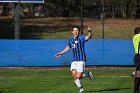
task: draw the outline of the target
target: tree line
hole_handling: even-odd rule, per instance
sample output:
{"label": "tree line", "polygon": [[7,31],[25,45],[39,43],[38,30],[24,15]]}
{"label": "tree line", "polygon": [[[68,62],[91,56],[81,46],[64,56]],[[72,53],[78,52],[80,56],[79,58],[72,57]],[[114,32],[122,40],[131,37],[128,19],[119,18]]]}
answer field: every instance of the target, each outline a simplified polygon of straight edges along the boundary
{"label": "tree line", "polygon": [[[83,2],[83,15],[84,17],[95,18],[100,18],[103,13],[107,18],[140,18],[140,0],[82,0]],[[21,5],[20,12],[21,17],[28,17],[26,18],[35,17],[80,17],[81,13],[81,0],[45,0],[44,3],[40,4],[23,3],[19,4]],[[15,7],[18,5],[15,3],[0,3],[0,15],[14,15],[15,13]]]}

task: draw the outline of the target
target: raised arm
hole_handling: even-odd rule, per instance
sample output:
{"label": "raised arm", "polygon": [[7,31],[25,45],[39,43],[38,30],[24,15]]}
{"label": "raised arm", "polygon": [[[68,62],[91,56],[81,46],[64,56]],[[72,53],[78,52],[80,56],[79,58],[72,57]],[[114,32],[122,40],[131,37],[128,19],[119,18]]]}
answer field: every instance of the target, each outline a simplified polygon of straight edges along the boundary
{"label": "raised arm", "polygon": [[85,38],[85,40],[87,40],[91,39],[92,35],[92,30],[90,26],[88,26],[88,30],[87,28],[88,32],[88,34]]}
{"label": "raised arm", "polygon": [[70,47],[68,46],[66,46],[65,49],[55,55],[55,57],[59,58],[61,55],[69,51],[70,49]]}

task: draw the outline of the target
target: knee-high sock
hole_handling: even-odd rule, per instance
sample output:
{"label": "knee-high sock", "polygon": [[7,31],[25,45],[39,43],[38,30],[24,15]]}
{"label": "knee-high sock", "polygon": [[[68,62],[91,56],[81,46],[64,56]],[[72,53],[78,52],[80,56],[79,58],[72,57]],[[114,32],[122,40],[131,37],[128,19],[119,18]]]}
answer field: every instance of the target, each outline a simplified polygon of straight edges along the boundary
{"label": "knee-high sock", "polygon": [[134,93],[139,93],[140,80],[140,78],[138,78],[136,77],[134,81]]}
{"label": "knee-high sock", "polygon": [[81,88],[82,86],[79,79],[76,79],[75,81],[75,85],[76,84],[78,88]]}

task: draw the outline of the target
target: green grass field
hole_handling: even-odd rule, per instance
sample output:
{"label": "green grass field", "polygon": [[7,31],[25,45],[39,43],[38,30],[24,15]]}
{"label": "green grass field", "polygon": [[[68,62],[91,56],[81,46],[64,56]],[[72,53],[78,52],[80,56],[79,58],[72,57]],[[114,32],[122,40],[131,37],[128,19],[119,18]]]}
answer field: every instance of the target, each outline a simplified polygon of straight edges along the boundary
{"label": "green grass field", "polygon": [[[0,93],[78,93],[78,90],[71,77],[71,72],[70,74],[69,68],[58,68],[52,67],[54,68],[36,69],[20,69],[4,70],[0,70]],[[86,93],[132,93],[133,91],[133,79],[129,76],[132,71],[134,71],[134,67],[98,67],[94,68],[90,67],[85,70],[87,71],[91,70],[94,74],[96,79],[95,80],[94,82],[91,82],[89,78],[85,78],[81,80],[82,85],[84,86],[85,92]]]}

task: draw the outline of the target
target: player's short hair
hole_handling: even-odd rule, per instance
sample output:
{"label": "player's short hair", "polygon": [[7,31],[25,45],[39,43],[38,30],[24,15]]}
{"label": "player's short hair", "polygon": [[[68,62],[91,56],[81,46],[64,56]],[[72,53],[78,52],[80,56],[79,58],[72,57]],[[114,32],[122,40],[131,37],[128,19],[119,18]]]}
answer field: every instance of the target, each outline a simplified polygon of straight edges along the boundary
{"label": "player's short hair", "polygon": [[73,28],[77,28],[80,33],[80,27],[78,25],[74,25],[73,27],[72,25],[72,30],[73,32]]}
{"label": "player's short hair", "polygon": [[140,33],[140,27],[136,27],[134,30],[134,33],[135,35]]}

